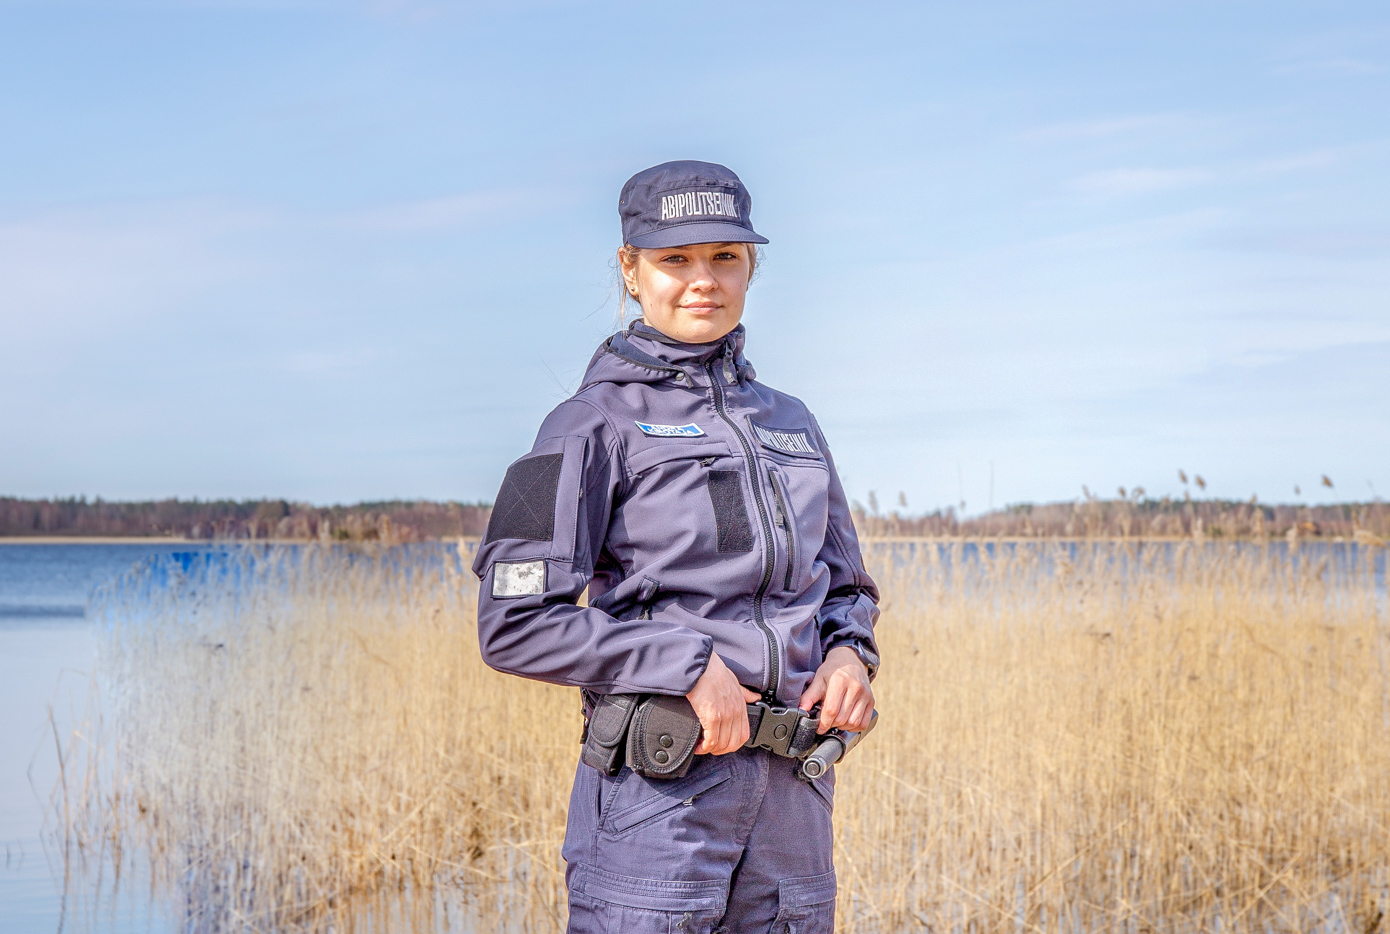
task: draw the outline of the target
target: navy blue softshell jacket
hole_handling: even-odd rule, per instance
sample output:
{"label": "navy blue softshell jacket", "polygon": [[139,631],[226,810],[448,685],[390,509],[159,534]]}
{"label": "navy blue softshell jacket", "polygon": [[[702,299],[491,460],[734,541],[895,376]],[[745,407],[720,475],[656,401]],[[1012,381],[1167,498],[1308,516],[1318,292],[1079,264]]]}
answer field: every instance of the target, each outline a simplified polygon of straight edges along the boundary
{"label": "navy blue softshell jacket", "polygon": [[[873,632],[879,592],[866,572],[846,499],[820,428],[803,402],[759,383],[743,355],[743,326],[713,344],[684,344],[640,323],[611,337],[595,353],[578,392],[545,418],[532,451],[509,467],[472,569],[481,579],[478,622],[483,659],[496,670],[600,693],[688,693],[716,651],[745,687],[794,705],[831,647],[857,642],[877,653]],[[588,606],[576,605],[587,585]]]}

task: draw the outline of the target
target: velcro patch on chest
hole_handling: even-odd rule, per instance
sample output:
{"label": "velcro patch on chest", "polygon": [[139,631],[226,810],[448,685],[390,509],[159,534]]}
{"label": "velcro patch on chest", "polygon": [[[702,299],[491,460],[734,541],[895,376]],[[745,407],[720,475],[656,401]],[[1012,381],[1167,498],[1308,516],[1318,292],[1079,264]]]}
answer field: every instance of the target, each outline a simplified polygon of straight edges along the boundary
{"label": "velcro patch on chest", "polygon": [[784,454],[803,457],[819,457],[818,453],[812,442],[808,431],[803,429],[790,429],[770,428],[749,421],[758,439],[764,446]]}
{"label": "velcro patch on chest", "polygon": [[649,424],[636,421],[636,425],[644,434],[654,437],[700,437],[706,434],[698,425],[692,423],[678,426],[672,425]]}

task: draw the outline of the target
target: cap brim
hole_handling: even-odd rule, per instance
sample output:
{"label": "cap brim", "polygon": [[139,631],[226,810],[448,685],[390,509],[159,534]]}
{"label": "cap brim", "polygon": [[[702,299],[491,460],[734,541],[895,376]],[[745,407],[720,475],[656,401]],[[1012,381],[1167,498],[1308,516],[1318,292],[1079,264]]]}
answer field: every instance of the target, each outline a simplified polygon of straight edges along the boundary
{"label": "cap brim", "polygon": [[744,243],[765,244],[769,241],[748,228],[740,225],[720,222],[684,224],[654,231],[631,238],[629,244],[640,249],[664,248],[702,243]]}

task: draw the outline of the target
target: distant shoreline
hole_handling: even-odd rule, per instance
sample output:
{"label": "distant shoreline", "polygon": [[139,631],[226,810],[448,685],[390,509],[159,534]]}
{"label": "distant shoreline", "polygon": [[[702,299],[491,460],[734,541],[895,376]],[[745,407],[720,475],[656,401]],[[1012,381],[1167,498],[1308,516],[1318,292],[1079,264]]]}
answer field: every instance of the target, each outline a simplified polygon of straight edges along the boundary
{"label": "distant shoreline", "polygon": [[[875,544],[911,544],[926,543],[949,544],[1060,544],[1075,543],[1140,544],[1197,542],[1202,543],[1280,544],[1288,542],[1287,536],[1280,535],[1197,538],[1181,535],[1055,535],[1051,536],[987,535],[882,535],[864,534],[860,541]],[[316,539],[281,538],[277,539],[206,539],[142,536],[117,537],[87,536],[0,536],[0,545],[112,545],[167,544],[199,546],[254,545],[303,545],[314,544],[347,545],[381,544],[377,542],[320,541]],[[1325,536],[1298,536],[1299,543],[1352,544],[1383,546],[1388,543],[1378,537],[1329,535]],[[417,541],[413,543],[395,542],[387,545],[434,543],[478,542],[481,536],[465,535]]]}
{"label": "distant shoreline", "polygon": [[[73,544],[151,544],[156,543],[179,544],[215,544],[213,540],[163,536],[0,536],[0,545]],[[282,542],[270,541],[268,543],[277,544]]]}
{"label": "distant shoreline", "polygon": [[[396,543],[450,540],[484,535],[492,512],[490,504],[395,500],[323,507],[283,500],[213,501],[159,500],[128,502],[76,499],[25,500],[0,495],[0,544],[84,543],[89,544],[252,542],[284,544],[327,541]],[[977,516],[961,517],[952,506],[924,514],[883,513],[871,493],[868,506],[850,503],[854,524],[862,538],[883,538],[1064,540],[1106,538],[1262,540],[1293,535],[1297,539],[1390,539],[1390,504],[1380,500],[1315,505],[1271,504],[1248,500],[1150,498],[1141,489],[1119,490],[1117,499],[1101,499],[1087,490],[1085,500],[1005,506]]]}
{"label": "distant shoreline", "polygon": [[[292,538],[270,538],[250,539],[244,538],[216,539],[157,536],[0,536],[0,547],[5,545],[100,544],[169,544],[203,546],[226,545],[301,545],[323,543],[316,539]],[[421,540],[425,542],[437,542],[452,543],[461,540],[476,541],[481,537],[477,535],[466,535]],[[343,545],[361,545],[365,542],[334,540],[322,544]],[[399,542],[391,544],[407,544]]]}

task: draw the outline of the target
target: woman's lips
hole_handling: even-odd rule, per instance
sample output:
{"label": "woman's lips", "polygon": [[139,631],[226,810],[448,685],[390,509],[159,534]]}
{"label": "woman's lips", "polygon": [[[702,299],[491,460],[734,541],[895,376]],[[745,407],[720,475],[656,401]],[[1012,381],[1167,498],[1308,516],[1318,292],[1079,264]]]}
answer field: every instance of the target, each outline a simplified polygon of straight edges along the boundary
{"label": "woman's lips", "polygon": [[696,313],[707,313],[716,310],[720,307],[717,303],[693,303],[680,306],[688,311]]}

